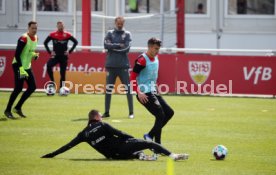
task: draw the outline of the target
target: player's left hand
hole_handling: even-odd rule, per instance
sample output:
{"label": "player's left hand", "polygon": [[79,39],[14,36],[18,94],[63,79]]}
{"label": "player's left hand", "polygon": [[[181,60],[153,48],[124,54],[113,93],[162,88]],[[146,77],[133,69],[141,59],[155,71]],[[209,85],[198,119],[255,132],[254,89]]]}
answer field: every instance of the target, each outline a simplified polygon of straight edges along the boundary
{"label": "player's left hand", "polygon": [[53,158],[55,155],[52,153],[50,153],[48,154],[44,155],[40,158]]}
{"label": "player's left hand", "polygon": [[19,67],[19,77],[20,79],[24,79],[29,77],[29,75],[23,67],[21,67],[23,66]]}

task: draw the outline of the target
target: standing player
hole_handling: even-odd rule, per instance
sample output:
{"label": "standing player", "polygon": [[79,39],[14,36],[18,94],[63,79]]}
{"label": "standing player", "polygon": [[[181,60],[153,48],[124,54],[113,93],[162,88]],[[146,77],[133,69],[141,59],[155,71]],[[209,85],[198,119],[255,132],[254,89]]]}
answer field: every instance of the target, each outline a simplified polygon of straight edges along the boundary
{"label": "standing player", "polygon": [[38,39],[36,34],[37,32],[37,22],[31,20],[28,24],[28,32],[23,34],[18,40],[14,58],[13,59],[12,65],[14,73],[14,78],[15,86],[13,91],[10,96],[6,109],[4,113],[6,117],[11,119],[15,119],[11,111],[12,106],[17,97],[22,90],[23,88],[24,81],[26,81],[28,86],[27,90],[25,91],[18,102],[13,111],[19,115],[19,116],[24,118],[26,117],[23,113],[21,108],[23,104],[28,98],[35,90],[36,89],[36,85],[33,73],[31,67],[31,62],[34,58],[35,60],[39,57],[39,53],[36,53],[35,50],[37,46],[37,43]]}
{"label": "standing player", "polygon": [[[72,53],[76,46],[77,46],[78,42],[72,35],[72,34],[66,31],[64,31],[64,25],[62,21],[58,21],[57,24],[57,31],[52,32],[44,41],[44,45],[48,53],[51,54],[51,57],[47,63],[47,72],[49,76],[51,81],[54,82],[53,72],[52,68],[57,64],[59,63],[60,67],[60,87],[62,87],[62,82],[65,81],[66,77],[66,72],[68,57],[69,54]],[[53,45],[53,49],[52,52],[48,46],[48,44],[52,39]],[[68,44],[69,40],[73,42],[73,45],[69,51],[68,50]],[[51,94],[49,95],[53,95],[55,94]]]}
{"label": "standing player", "polygon": [[[123,17],[120,16],[115,18],[115,27],[113,30],[109,30],[106,35],[104,41],[104,48],[108,50],[107,54],[106,59],[105,67],[107,72],[106,79],[106,85],[107,85],[105,97],[105,112],[102,117],[110,117],[109,110],[110,110],[111,96],[115,81],[118,76],[124,85],[128,87],[130,82],[129,77],[129,70],[128,72],[129,66],[128,53],[130,49],[131,41],[131,36],[130,32],[124,29],[124,23],[125,21]],[[130,91],[130,88],[127,88],[127,97],[129,112],[129,118],[134,118],[133,109],[133,97]]]}
{"label": "standing player", "polygon": [[155,122],[153,127],[150,132],[144,135],[144,139],[148,140],[152,140],[154,139],[157,143],[161,144],[161,137],[162,129],[172,117],[174,115],[174,111],[172,109],[158,93],[157,90],[156,83],[158,76],[159,61],[157,55],[161,46],[161,41],[155,38],[150,38],[148,41],[148,48],[147,52],[139,56],[135,63],[131,77],[131,82],[133,85],[133,90],[137,92],[137,98],[140,103],[145,106],[148,111],[155,116]]}
{"label": "standing player", "polygon": [[129,159],[152,160],[156,160],[158,156],[152,156],[150,157],[145,155],[141,150],[150,149],[154,149],[156,153],[163,154],[170,157],[174,160],[183,160],[188,159],[189,155],[187,154],[176,154],[172,153],[160,145],[151,141],[147,141],[140,139],[136,139],[129,135],[121,131],[114,128],[110,125],[106,123],[102,122],[102,117],[98,110],[91,110],[88,115],[88,123],[87,127],[82,130],[75,138],[65,145],[53,152],[42,156],[42,158],[51,158],[68,150],[72,148],[82,142],[86,142],[92,147],[107,158],[110,159]]}

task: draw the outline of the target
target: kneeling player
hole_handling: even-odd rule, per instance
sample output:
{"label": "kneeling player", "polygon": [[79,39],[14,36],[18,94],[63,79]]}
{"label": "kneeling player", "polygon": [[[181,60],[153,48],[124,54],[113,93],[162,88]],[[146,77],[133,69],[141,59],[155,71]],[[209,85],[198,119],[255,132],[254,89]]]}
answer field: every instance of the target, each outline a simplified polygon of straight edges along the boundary
{"label": "kneeling player", "polygon": [[141,139],[137,139],[121,131],[114,128],[110,125],[106,123],[102,122],[102,115],[96,110],[91,110],[88,115],[88,126],[81,131],[72,141],[53,152],[42,156],[42,158],[51,158],[68,150],[82,142],[86,142],[92,147],[109,159],[130,159],[151,160],[155,160],[158,158],[155,156],[147,156],[141,151],[147,149],[154,150],[155,153],[162,154],[170,157],[175,160],[183,160],[188,159],[189,154],[176,154],[169,151],[161,145],[151,141],[146,141]]}

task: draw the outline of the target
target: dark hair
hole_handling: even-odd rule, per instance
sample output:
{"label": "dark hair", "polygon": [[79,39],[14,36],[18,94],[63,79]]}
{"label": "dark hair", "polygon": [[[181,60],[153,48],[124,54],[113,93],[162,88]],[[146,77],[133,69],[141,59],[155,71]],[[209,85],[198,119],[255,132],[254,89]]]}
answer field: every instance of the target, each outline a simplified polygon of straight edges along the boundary
{"label": "dark hair", "polygon": [[163,45],[162,44],[162,41],[154,37],[153,37],[149,39],[148,42],[148,46],[152,45],[156,45],[155,44],[159,46]]}
{"label": "dark hair", "polygon": [[92,110],[88,113],[88,126],[91,122],[95,121],[95,117],[99,114],[99,111],[94,109]]}
{"label": "dark hair", "polygon": [[59,23],[63,23],[63,21],[59,20],[58,22],[57,20],[57,26]]}
{"label": "dark hair", "polygon": [[123,21],[124,23],[125,21],[125,20],[123,16],[119,16],[115,18],[115,22],[117,22],[118,19],[119,21],[119,19]]}
{"label": "dark hair", "polygon": [[38,23],[34,21],[30,21],[28,24],[28,28],[29,27],[33,24],[37,24]]}

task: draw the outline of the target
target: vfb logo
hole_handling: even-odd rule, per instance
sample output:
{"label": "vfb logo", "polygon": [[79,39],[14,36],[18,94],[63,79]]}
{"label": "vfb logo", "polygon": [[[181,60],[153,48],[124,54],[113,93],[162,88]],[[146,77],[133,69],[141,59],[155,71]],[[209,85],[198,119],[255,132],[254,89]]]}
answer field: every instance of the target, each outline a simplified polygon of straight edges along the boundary
{"label": "vfb logo", "polygon": [[2,56],[0,56],[0,77],[1,77],[5,70],[6,62],[6,57]]}
{"label": "vfb logo", "polygon": [[207,61],[189,61],[189,73],[191,77],[194,82],[194,83],[199,84],[204,84],[208,78],[210,74],[211,70],[211,62]]}
{"label": "vfb logo", "polygon": [[243,69],[245,80],[249,81],[252,77],[253,78],[254,84],[255,85],[257,85],[259,81],[269,81],[272,77],[272,68],[268,67],[264,67],[260,66],[261,67],[252,67],[249,71],[249,68],[248,67],[244,67]]}

